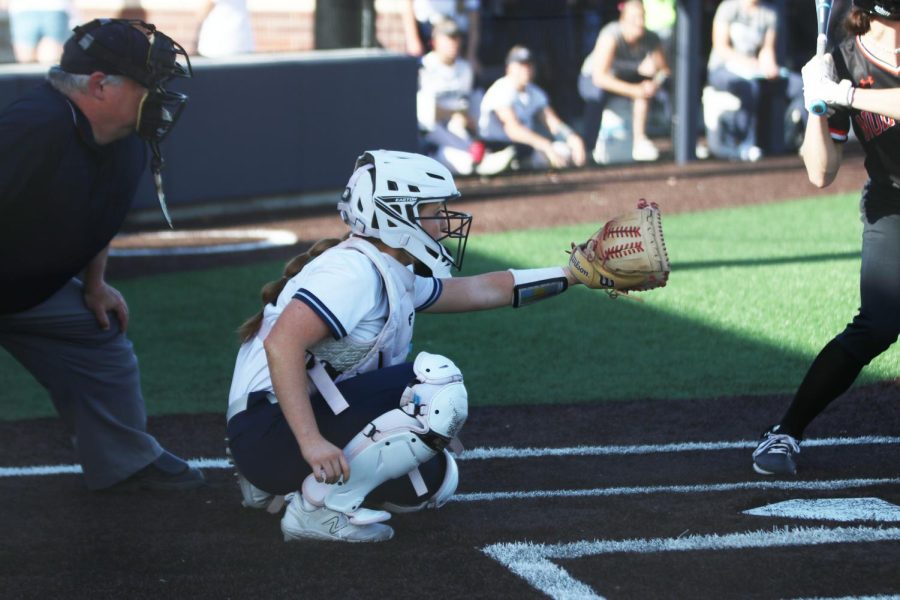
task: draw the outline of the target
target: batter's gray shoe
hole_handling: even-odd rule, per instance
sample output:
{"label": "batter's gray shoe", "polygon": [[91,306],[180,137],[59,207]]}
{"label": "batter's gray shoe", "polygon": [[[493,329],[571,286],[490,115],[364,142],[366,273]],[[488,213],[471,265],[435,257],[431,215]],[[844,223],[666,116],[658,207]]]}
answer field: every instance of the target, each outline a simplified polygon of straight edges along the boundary
{"label": "batter's gray shoe", "polygon": [[390,526],[380,523],[364,525],[354,525],[345,514],[323,507],[315,507],[298,493],[288,505],[284,515],[281,520],[281,527],[285,541],[312,540],[347,542],[379,542],[389,540],[393,537],[394,531]]}
{"label": "batter's gray shoe", "polygon": [[788,434],[778,433],[778,425],[763,434],[763,438],[752,455],[754,470],[758,473],[766,475],[796,475],[797,471],[794,455],[800,453],[799,441]]}

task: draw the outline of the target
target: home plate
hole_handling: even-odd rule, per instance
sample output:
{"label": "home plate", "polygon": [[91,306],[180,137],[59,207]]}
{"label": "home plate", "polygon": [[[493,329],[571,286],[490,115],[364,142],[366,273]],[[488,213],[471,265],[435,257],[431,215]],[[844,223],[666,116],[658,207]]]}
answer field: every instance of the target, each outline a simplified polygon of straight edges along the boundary
{"label": "home plate", "polygon": [[848,522],[855,521],[900,522],[900,506],[885,501],[878,498],[836,498],[838,499],[790,500],[744,511],[744,514],[757,516],[780,517]]}

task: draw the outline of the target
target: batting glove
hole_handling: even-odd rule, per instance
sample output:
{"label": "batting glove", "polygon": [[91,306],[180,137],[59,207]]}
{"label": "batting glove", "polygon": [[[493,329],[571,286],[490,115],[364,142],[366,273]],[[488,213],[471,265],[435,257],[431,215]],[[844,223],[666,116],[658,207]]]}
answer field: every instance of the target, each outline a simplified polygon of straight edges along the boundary
{"label": "batting glove", "polygon": [[823,80],[829,80],[835,83],[839,81],[837,75],[833,57],[830,53],[822,56],[815,56],[807,62],[801,70],[804,86],[805,88],[809,84]]}
{"label": "batting glove", "polygon": [[811,106],[814,101],[822,101],[830,107],[849,107],[855,89],[850,81],[846,79],[836,82],[827,79],[823,79],[808,85],[804,84],[804,101],[807,106]]}

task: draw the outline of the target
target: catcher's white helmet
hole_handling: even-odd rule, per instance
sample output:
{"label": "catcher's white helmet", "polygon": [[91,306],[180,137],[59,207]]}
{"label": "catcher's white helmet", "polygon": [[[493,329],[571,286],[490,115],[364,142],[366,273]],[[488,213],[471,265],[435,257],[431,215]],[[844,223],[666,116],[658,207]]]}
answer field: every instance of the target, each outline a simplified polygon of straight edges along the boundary
{"label": "catcher's white helmet", "polygon": [[[446,201],[460,197],[450,171],[438,162],[426,156],[404,152],[379,150],[366,152],[357,159],[354,171],[337,206],[342,218],[354,234],[379,239],[388,246],[404,250],[430,268],[434,277],[449,277],[451,267],[461,268],[472,217],[466,213],[446,210]],[[442,220],[441,237],[434,239],[419,223],[426,218]],[[435,217],[420,217],[419,206],[426,203],[440,203],[442,207]],[[440,241],[445,239],[457,241],[452,254]]]}

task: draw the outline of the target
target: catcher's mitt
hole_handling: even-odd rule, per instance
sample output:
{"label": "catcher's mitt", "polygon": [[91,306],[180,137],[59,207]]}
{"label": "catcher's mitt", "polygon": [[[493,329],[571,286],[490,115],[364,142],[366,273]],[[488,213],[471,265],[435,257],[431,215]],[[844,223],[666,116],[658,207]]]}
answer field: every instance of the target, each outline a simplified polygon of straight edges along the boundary
{"label": "catcher's mitt", "polygon": [[590,288],[607,290],[611,297],[631,291],[643,291],[665,286],[670,272],[670,267],[664,240],[659,207],[642,199],[635,209],[610,220],[583,244],[572,244],[569,268],[573,275],[582,283]]}

